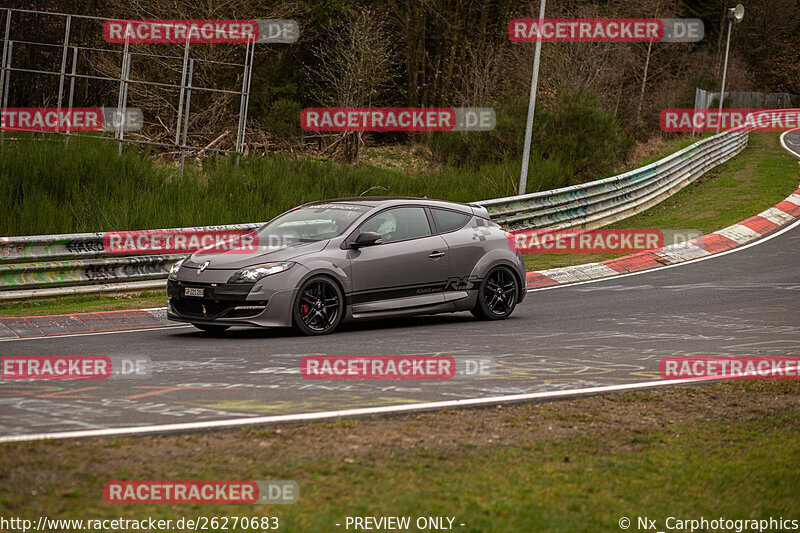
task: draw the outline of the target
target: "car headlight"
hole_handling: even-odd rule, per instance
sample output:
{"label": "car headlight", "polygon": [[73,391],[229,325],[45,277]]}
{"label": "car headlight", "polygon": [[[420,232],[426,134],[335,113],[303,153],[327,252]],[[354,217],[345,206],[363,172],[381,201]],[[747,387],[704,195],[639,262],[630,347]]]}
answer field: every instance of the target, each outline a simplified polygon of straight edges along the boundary
{"label": "car headlight", "polygon": [[239,270],[233,274],[229,280],[230,283],[253,283],[267,276],[279,273],[289,269],[296,263],[290,262],[272,262],[248,267]]}
{"label": "car headlight", "polygon": [[168,277],[169,280],[176,280],[177,278],[177,274],[186,258],[180,260],[173,265],[170,269]]}

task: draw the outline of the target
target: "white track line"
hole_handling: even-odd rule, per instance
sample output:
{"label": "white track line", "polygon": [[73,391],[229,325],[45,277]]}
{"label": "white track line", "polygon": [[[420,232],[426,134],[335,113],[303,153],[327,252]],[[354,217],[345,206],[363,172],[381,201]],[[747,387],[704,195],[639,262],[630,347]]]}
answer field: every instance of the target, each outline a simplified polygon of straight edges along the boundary
{"label": "white track line", "polygon": [[[623,391],[725,380],[725,376],[652,381],[618,385],[601,386],[563,391],[554,391],[458,400],[454,400],[351,409],[345,410],[228,419],[211,421],[129,427],[5,436],[0,436],[0,444],[5,443],[41,440],[55,440],[128,435],[138,435],[168,432],[234,428],[242,426],[313,421],[347,417],[387,414],[395,414],[426,410],[449,408],[458,408],[554,398],[562,398]],[[778,370],[772,369],[768,375],[776,374]]]}

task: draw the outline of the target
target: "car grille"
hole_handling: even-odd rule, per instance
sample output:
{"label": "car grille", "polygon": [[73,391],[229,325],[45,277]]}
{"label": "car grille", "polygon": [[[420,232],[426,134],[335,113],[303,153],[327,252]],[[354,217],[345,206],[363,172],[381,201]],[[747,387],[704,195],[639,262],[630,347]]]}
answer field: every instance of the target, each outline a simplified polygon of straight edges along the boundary
{"label": "car grille", "polygon": [[177,313],[183,316],[202,318],[245,318],[258,315],[265,309],[267,301],[225,301],[202,299],[172,298],[171,303]]}

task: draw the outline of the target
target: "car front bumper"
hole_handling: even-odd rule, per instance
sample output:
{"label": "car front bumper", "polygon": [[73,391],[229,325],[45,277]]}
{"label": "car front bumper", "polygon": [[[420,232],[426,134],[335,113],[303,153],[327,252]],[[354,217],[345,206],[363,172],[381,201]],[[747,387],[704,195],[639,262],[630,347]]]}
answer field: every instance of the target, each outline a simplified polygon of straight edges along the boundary
{"label": "car front bumper", "polygon": [[[265,327],[288,327],[292,325],[292,307],[296,292],[296,288],[279,288],[273,289],[260,282],[251,284],[227,283],[207,283],[191,281],[169,280],[167,284],[168,305],[167,310],[167,318],[174,321],[219,325],[253,325]],[[187,289],[202,289],[202,296],[187,295]]]}

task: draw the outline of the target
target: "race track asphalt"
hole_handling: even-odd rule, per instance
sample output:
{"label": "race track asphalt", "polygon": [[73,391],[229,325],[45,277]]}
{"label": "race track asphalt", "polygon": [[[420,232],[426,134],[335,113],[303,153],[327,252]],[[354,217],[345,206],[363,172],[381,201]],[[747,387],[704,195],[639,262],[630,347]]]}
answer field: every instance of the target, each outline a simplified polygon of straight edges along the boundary
{"label": "race track asphalt", "polygon": [[[749,247],[696,262],[593,282],[531,291],[509,321],[479,322],[466,313],[349,325],[331,336],[307,338],[282,330],[236,329],[219,338],[210,337],[191,326],[1,341],[0,355],[73,355],[142,356],[152,359],[153,375],[142,379],[0,382],[0,439],[75,431],[212,421],[494,396],[646,382],[659,379],[659,359],[668,356],[800,356],[800,231],[796,224]],[[308,380],[300,375],[300,358],[312,354],[347,355],[450,355],[457,359],[493,356],[496,366],[492,376],[438,380]]]}

